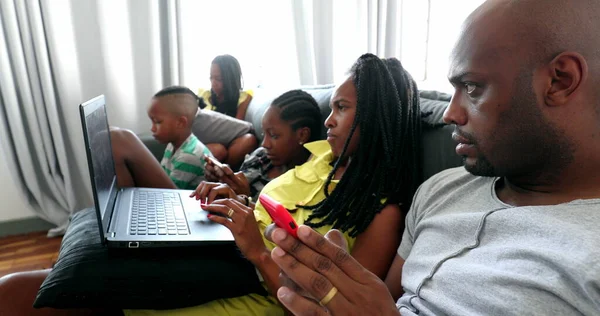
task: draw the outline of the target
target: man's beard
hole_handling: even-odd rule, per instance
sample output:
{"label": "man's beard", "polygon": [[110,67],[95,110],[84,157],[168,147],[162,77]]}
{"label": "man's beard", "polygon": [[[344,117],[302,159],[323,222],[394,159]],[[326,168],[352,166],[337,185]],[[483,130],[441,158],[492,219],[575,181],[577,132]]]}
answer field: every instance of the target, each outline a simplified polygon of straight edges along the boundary
{"label": "man's beard", "polygon": [[463,157],[463,164],[466,170],[470,173],[477,176],[492,177],[496,177],[496,172],[494,167],[486,157],[481,154],[477,156],[477,159],[474,165],[467,165],[466,162],[467,157]]}

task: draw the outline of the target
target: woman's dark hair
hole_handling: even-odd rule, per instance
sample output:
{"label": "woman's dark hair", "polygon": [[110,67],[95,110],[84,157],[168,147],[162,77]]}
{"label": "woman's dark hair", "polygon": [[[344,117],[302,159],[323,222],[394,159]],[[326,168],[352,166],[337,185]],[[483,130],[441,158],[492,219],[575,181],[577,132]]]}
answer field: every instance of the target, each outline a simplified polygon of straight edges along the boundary
{"label": "woman's dark hair", "polygon": [[195,98],[198,103],[198,106],[203,109],[206,105],[203,99],[197,96],[197,94],[195,93],[190,89],[184,86],[172,86],[164,88],[156,93],[153,97],[157,98],[160,97],[168,95],[181,94],[187,94]]}
{"label": "woman's dark hair", "polygon": [[213,59],[212,64],[216,64],[220,69],[223,86],[223,92],[224,100],[220,104],[215,93],[212,90],[210,100],[215,107],[216,111],[236,118],[238,104],[240,93],[243,87],[242,84],[242,74],[240,65],[237,59],[230,55],[224,54],[226,55],[219,55]]}
{"label": "woman's dark hair", "polygon": [[272,107],[276,107],[280,109],[280,119],[289,123],[294,131],[302,127],[309,127],[311,134],[308,142],[319,140],[321,132],[322,120],[320,109],[315,99],[307,92],[300,90],[291,90],[277,97],[271,104]]}
{"label": "woman's dark hair", "polygon": [[[421,167],[420,120],[421,116],[417,86],[410,76],[396,59],[383,60],[372,54],[365,54],[360,57],[352,67],[350,72],[357,91],[357,104],[354,122],[342,151],[327,179],[324,187],[326,199],[312,206],[296,206],[314,210],[307,220],[308,225],[315,228],[330,225],[343,231],[348,231],[350,236],[354,237],[366,230],[375,216],[389,203],[400,203],[405,211],[410,207],[412,197],[422,180]],[[358,147],[338,184],[331,193],[328,189],[332,179],[339,167],[357,126],[360,126],[360,139]]]}

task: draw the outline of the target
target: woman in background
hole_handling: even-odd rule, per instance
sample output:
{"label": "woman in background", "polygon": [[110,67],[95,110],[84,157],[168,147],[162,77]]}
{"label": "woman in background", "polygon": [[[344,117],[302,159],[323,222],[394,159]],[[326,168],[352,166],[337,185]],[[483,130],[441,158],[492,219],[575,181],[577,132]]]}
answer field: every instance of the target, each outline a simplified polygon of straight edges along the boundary
{"label": "woman in background", "polygon": [[214,58],[211,64],[210,72],[211,90],[206,90],[200,89],[198,95],[204,100],[207,105],[205,109],[212,110],[234,117],[241,120],[244,120],[247,108],[252,98],[252,91],[243,91],[242,77],[242,73],[240,65],[237,59],[230,55],[220,55]]}
{"label": "woman in background", "polygon": [[[199,89],[198,96],[203,99],[206,105],[202,110],[212,110],[235,118],[240,120],[244,120],[248,106],[252,99],[252,90],[243,91],[242,77],[242,73],[240,65],[237,59],[229,54],[216,56],[211,63],[210,74],[211,90]],[[213,154],[219,161],[226,162],[234,167],[238,167],[247,152],[240,156],[237,150],[230,150],[237,144],[228,144],[208,143],[207,146]]]}

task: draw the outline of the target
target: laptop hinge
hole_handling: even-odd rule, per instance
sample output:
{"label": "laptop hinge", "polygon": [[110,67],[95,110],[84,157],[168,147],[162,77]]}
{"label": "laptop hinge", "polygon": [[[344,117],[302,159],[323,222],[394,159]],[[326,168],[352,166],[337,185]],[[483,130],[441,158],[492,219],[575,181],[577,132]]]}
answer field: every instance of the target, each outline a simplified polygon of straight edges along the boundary
{"label": "laptop hinge", "polygon": [[111,232],[110,234],[113,239],[116,235],[116,233],[115,232]]}

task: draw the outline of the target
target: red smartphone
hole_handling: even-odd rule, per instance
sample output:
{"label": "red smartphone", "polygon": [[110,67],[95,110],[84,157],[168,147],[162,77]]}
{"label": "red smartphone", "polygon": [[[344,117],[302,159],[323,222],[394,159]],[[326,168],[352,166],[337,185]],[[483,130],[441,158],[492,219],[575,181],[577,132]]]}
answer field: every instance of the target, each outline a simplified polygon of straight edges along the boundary
{"label": "red smartphone", "polygon": [[267,211],[275,224],[279,227],[284,229],[295,238],[297,239],[297,232],[298,226],[293,218],[287,209],[281,204],[272,198],[265,194],[260,194],[259,199],[260,203],[264,206]]}

